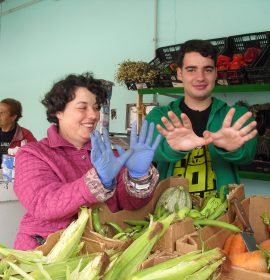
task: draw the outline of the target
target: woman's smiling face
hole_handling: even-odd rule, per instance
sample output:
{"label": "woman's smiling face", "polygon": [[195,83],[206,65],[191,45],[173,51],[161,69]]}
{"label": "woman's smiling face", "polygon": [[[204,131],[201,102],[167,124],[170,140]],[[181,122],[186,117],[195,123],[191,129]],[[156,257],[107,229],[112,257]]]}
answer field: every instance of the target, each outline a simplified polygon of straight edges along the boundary
{"label": "woman's smiling face", "polygon": [[89,141],[89,137],[91,133],[95,128],[100,118],[100,109],[96,102],[96,96],[87,89],[88,88],[80,87],[75,90],[75,97],[72,101],[68,102],[64,110],[56,113],[56,115],[59,121],[59,134],[66,140],[77,148],[81,148],[85,143]]}

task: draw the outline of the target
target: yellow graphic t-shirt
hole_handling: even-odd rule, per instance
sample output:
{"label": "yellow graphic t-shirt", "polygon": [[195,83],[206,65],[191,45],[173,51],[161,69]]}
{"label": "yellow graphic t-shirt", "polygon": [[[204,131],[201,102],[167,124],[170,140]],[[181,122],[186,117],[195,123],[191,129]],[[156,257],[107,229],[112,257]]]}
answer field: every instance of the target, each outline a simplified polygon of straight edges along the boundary
{"label": "yellow graphic t-shirt", "polygon": [[201,197],[205,197],[209,195],[212,191],[216,190],[216,176],[212,167],[212,163],[210,154],[208,148],[205,146],[198,148],[194,149],[189,153],[182,159],[175,163],[173,174],[175,176],[182,176],[187,179],[188,179],[189,183],[189,189],[190,193],[192,193]]}

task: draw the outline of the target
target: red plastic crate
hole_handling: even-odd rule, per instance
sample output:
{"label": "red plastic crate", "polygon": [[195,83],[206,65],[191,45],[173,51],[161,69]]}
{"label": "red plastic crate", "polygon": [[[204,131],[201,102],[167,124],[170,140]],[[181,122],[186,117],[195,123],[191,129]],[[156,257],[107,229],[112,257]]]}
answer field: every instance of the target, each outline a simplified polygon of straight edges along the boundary
{"label": "red plastic crate", "polygon": [[261,58],[266,51],[270,44],[270,34],[269,30],[264,32],[253,33],[237,35],[228,37],[228,44],[226,50],[222,53],[232,58],[234,54],[239,54],[244,56],[247,50],[253,48],[262,50],[253,61],[249,64],[242,67],[241,69],[231,70],[218,71],[218,75],[219,79],[223,79],[227,81],[228,84],[238,84],[249,83],[253,82],[249,78],[248,72],[252,69]]}

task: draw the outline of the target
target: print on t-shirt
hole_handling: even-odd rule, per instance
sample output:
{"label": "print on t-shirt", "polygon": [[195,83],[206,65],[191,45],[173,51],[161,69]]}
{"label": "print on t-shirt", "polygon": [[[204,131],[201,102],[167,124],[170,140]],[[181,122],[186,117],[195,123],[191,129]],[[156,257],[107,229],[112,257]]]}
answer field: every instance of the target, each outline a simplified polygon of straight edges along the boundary
{"label": "print on t-shirt", "polygon": [[175,164],[174,168],[173,175],[185,177],[189,182],[189,192],[202,197],[205,197],[215,190],[216,190],[216,176],[212,166],[211,156],[207,147],[203,146],[192,150],[191,152],[186,155],[186,157],[180,160]]}

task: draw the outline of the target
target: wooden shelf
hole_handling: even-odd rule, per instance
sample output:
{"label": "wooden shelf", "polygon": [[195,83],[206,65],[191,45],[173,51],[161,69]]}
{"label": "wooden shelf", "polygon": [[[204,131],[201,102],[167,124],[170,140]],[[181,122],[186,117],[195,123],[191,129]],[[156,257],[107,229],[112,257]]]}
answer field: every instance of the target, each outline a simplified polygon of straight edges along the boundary
{"label": "wooden shelf", "polygon": [[[216,86],[213,91],[213,93],[248,93],[261,92],[270,93],[270,84],[244,84],[240,85],[236,85],[220,86]],[[183,94],[184,90],[180,87],[171,87],[167,88],[151,88],[139,89],[137,90],[140,95],[151,94],[179,94]]]}

